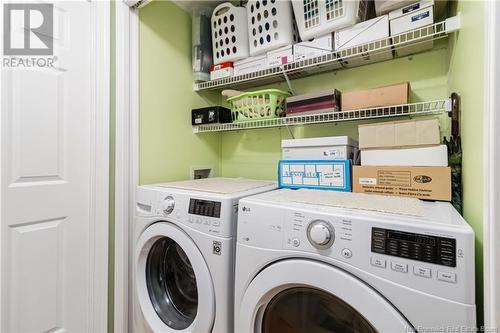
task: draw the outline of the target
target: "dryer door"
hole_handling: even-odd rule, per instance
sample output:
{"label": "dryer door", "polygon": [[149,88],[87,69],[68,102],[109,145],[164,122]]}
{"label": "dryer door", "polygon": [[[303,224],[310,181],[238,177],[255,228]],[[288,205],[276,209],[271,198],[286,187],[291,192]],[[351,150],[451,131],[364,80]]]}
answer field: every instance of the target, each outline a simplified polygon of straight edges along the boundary
{"label": "dryer door", "polygon": [[275,263],[267,267],[254,278],[246,290],[237,314],[237,332],[276,333],[286,332],[301,333],[337,333],[414,332],[414,328],[406,320],[389,302],[369,286],[350,274],[324,263],[301,259],[295,259]]}
{"label": "dryer door", "polygon": [[212,279],[207,265],[201,253],[196,245],[186,233],[176,226],[167,222],[158,222],[147,228],[139,238],[136,248],[136,264],[135,268],[136,280],[136,292],[144,318],[154,332],[210,332],[214,323],[215,301]]}

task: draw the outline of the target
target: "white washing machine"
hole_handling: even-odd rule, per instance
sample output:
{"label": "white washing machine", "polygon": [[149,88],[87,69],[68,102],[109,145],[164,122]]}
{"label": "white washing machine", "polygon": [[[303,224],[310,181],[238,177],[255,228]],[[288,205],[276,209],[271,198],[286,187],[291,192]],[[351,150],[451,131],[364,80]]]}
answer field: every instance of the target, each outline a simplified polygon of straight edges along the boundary
{"label": "white washing machine", "polygon": [[395,198],[362,194],[307,190],[278,190],[240,200],[236,258],[235,295],[235,331],[239,333],[247,332],[264,333],[391,332],[465,332],[464,328],[473,328],[476,324],[474,264],[474,234],[470,227],[449,203],[420,201],[415,199]]}
{"label": "white washing machine", "polygon": [[133,282],[132,323],[134,332],[231,332],[233,327],[233,316],[234,254],[238,200],[243,197],[275,189],[276,185],[272,182],[243,179],[211,178],[201,180],[177,182],[137,187],[137,195],[134,239]]}

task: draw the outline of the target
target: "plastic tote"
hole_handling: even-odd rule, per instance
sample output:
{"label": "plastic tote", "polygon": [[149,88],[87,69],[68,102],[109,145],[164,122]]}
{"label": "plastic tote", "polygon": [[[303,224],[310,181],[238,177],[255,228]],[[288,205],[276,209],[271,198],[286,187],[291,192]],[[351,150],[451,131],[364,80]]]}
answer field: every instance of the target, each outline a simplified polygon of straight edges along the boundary
{"label": "plastic tote", "polygon": [[309,40],[355,24],[361,20],[365,20],[374,17],[374,4],[371,0],[292,0],[293,9],[299,32],[302,40]]}
{"label": "plastic tote", "polygon": [[249,0],[246,6],[248,26],[249,50],[251,56],[255,56],[280,47],[294,43],[294,22],[292,6],[290,0]]}
{"label": "plastic tote", "polygon": [[227,99],[231,107],[232,116],[233,122],[238,122],[262,119],[268,119],[282,117],[285,113],[286,97],[292,95],[288,92],[276,89],[266,89],[257,91],[244,93]]}
{"label": "plastic tote", "polygon": [[213,12],[212,17],[212,33],[213,59],[215,64],[243,59],[249,56],[248,37],[248,33],[246,9],[242,7],[236,7],[227,2],[216,7]]}

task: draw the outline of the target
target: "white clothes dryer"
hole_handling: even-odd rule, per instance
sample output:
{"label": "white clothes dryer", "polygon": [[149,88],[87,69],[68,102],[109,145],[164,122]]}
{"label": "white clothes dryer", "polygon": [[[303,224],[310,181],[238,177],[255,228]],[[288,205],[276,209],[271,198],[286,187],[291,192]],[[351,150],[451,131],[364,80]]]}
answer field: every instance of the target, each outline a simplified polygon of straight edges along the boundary
{"label": "white clothes dryer", "polygon": [[243,179],[215,178],[142,186],[137,187],[136,215],[134,224],[133,281],[132,324],[134,332],[231,332],[233,328],[233,317],[234,255],[238,200],[243,197],[275,189],[276,185],[272,182]]}
{"label": "white clothes dryer", "polygon": [[440,332],[472,330],[476,324],[474,262],[474,234],[471,228],[449,203],[420,201],[415,199],[395,198],[362,194],[311,190],[278,190],[242,199],[239,206],[235,285],[235,332],[270,333],[343,333]]}

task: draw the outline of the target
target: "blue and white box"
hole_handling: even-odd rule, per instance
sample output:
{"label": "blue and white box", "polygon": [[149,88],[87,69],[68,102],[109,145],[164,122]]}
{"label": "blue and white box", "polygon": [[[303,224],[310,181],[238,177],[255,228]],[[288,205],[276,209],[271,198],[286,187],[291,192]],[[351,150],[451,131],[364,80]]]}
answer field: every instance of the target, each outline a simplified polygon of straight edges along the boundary
{"label": "blue and white box", "polygon": [[351,191],[351,164],[350,160],[280,160],[278,167],[278,179],[280,188],[303,188],[328,190],[343,191],[347,192]]}

